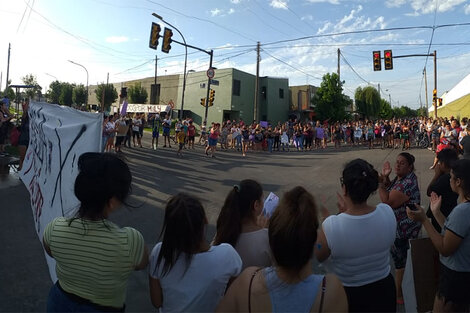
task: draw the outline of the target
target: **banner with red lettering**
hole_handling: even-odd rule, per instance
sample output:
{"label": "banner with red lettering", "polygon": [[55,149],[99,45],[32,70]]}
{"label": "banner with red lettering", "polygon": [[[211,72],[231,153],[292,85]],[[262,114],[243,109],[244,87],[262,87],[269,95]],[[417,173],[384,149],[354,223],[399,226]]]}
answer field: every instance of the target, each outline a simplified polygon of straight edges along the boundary
{"label": "banner with red lettering", "polygon": [[[77,164],[79,156],[86,152],[100,152],[103,119],[102,114],[84,112],[68,107],[62,107],[54,104],[30,102],[28,114],[30,121],[30,136],[29,145],[20,176],[30,194],[30,198],[35,228],[41,243],[45,226],[57,216],[73,216],[78,208],[79,203],[74,194],[74,184],[78,171]],[[51,278],[54,282],[58,279],[55,272],[55,261],[46,254]]]}

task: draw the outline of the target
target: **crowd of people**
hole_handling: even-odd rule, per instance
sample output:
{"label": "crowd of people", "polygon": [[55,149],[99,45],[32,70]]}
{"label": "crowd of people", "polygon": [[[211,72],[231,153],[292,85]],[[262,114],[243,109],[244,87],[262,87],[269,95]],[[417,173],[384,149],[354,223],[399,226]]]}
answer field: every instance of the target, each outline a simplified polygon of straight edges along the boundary
{"label": "crowd of people", "polygon": [[[390,149],[408,150],[414,147],[427,148],[437,153],[446,148],[453,148],[470,158],[470,137],[464,138],[468,135],[467,128],[468,118],[464,117],[460,120],[452,117],[434,119],[425,117],[404,119],[378,120],[361,119],[350,121],[337,122],[308,120],[303,122],[293,119],[274,125],[264,122],[247,124],[242,120],[228,120],[221,123],[212,123],[209,128],[203,123],[198,130],[190,117],[183,120],[172,120],[168,118],[160,118],[160,114],[150,114],[146,117],[143,113],[120,117],[118,114],[105,118],[103,129],[103,139],[108,142],[104,151],[111,151],[114,147],[114,141],[116,151],[120,151],[121,142],[131,144],[130,138],[133,138],[134,147],[136,147],[135,138],[137,138],[137,146],[142,147],[141,141],[145,124],[152,129],[152,138],[151,149],[157,149],[159,137],[163,134],[164,140],[163,148],[170,147],[172,141],[177,147],[177,155],[182,156],[182,149],[194,149],[195,137],[199,135],[198,144],[205,145],[205,154],[214,158],[216,150],[236,150],[244,156],[248,153],[269,152],[310,151],[327,148],[329,143],[338,149],[344,146]],[[437,160],[436,158],[430,169],[435,167]],[[118,127],[117,121],[121,121],[122,126]],[[120,141],[116,133],[123,137]],[[169,135],[173,128],[174,136]]]}
{"label": "crowd of people", "polygon": [[[78,160],[79,173],[75,182],[74,191],[81,204],[76,216],[72,218],[57,217],[45,228],[43,242],[46,252],[57,261],[57,283],[49,290],[48,312],[79,311],[124,311],[126,283],[131,271],[149,268],[149,296],[153,305],[162,312],[226,312],[230,311],[243,312],[395,312],[397,303],[404,303],[401,286],[410,240],[418,237],[423,226],[440,256],[439,283],[434,303],[433,312],[467,312],[470,308],[470,176],[470,160],[459,157],[455,149],[446,148],[438,153],[435,174],[427,189],[431,204],[427,212],[422,208],[418,181],[414,168],[415,158],[408,152],[400,152],[392,166],[387,160],[379,171],[364,159],[354,159],[345,165],[341,174],[338,197],[338,214],[330,215],[333,209],[318,204],[313,195],[301,186],[294,187],[285,193],[271,216],[265,215],[262,185],[255,180],[244,180],[232,187],[226,196],[217,219],[215,236],[211,243],[205,240],[205,230],[208,220],[202,203],[195,197],[186,193],[174,194],[167,203],[159,241],[149,253],[139,231],[129,227],[121,228],[108,220],[110,214],[124,204],[130,192],[132,177],[128,165],[115,153],[84,153]],[[313,258],[326,264],[328,275],[313,273]],[[381,203],[370,203],[370,195],[378,190]],[[395,276],[390,265],[391,257],[395,266]]]}

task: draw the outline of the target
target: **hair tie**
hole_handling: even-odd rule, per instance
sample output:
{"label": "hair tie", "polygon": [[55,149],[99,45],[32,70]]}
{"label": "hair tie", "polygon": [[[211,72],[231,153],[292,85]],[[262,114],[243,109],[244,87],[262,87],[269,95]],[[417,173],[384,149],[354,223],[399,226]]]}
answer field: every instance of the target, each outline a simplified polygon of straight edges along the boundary
{"label": "hair tie", "polygon": [[232,186],[234,187],[235,191],[239,192],[240,191],[240,187],[241,186],[237,185]]}
{"label": "hair tie", "polygon": [[365,177],[367,177],[367,173],[364,171],[363,170],[362,175]]}

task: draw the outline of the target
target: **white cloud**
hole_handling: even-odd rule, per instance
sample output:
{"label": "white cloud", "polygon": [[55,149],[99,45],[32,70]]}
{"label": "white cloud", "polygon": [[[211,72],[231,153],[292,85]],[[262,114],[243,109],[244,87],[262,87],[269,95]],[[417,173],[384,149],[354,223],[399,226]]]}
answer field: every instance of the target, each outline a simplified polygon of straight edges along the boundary
{"label": "white cloud", "polygon": [[470,13],[470,4],[467,4],[465,7],[464,11],[466,15],[469,15]]}
{"label": "white cloud", "polygon": [[235,13],[235,10],[232,8],[230,8],[228,12],[226,13],[231,14]]}
{"label": "white cloud", "polygon": [[358,5],[356,9],[352,9],[349,14],[344,16],[340,21],[335,24],[331,22],[326,22],[317,32],[317,34],[323,34],[328,32],[333,33],[349,32],[354,31],[366,29],[384,29],[387,24],[386,24],[383,16],[380,16],[374,20],[369,17],[363,15],[359,16],[358,15],[363,9],[362,5]]}
{"label": "white cloud", "polygon": [[385,1],[385,5],[390,8],[395,7],[400,7],[407,2],[405,1],[407,0],[387,0],[389,1]]}
{"label": "white cloud", "polygon": [[322,3],[326,2],[332,4],[336,4],[334,5],[340,4],[340,1],[338,0],[307,0],[308,2],[313,3]]}
{"label": "white cloud", "polygon": [[289,0],[272,0],[270,4],[271,7],[278,9],[283,9],[287,10],[288,6],[287,5],[287,1]]}
{"label": "white cloud", "polygon": [[409,0],[411,6],[414,11],[414,15],[407,14],[410,16],[416,16],[420,14],[430,14],[435,12],[436,8],[436,1],[438,6],[438,11],[439,13],[450,11],[461,4],[466,2],[466,0],[447,0],[443,1],[427,0]]}
{"label": "white cloud", "polygon": [[230,0],[231,3],[236,4],[238,4],[242,1],[240,0]]}
{"label": "white cloud", "polygon": [[221,14],[222,14],[223,11],[217,8],[214,9],[210,11],[211,15],[211,16],[215,17],[213,16],[217,16]]}
{"label": "white cloud", "polygon": [[306,20],[313,21],[313,16],[312,15],[306,15],[308,16],[303,16],[302,15],[301,20]]}
{"label": "white cloud", "polygon": [[129,38],[125,36],[110,36],[105,39],[106,42],[111,43],[121,43],[129,41]]}

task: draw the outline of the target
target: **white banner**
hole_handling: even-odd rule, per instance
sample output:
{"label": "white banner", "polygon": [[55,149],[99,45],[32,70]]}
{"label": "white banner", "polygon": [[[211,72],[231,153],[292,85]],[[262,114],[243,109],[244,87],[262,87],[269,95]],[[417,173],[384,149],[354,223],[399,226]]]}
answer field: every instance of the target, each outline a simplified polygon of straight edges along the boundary
{"label": "white banner", "polygon": [[[28,148],[21,173],[21,178],[29,192],[36,231],[41,242],[45,226],[57,216],[73,216],[78,208],[79,203],[74,194],[74,184],[78,171],[77,164],[79,156],[86,152],[100,152],[103,119],[102,114],[83,112],[67,107],[62,107],[52,104],[31,102],[29,106],[30,130],[30,139]],[[57,278],[55,271],[55,261],[46,254],[51,279],[55,282]]]}
{"label": "white banner", "polygon": [[129,103],[128,105],[127,103],[127,113],[135,113],[133,112],[140,113],[152,113],[169,112],[171,108],[170,105],[159,105],[139,104],[133,104]]}

